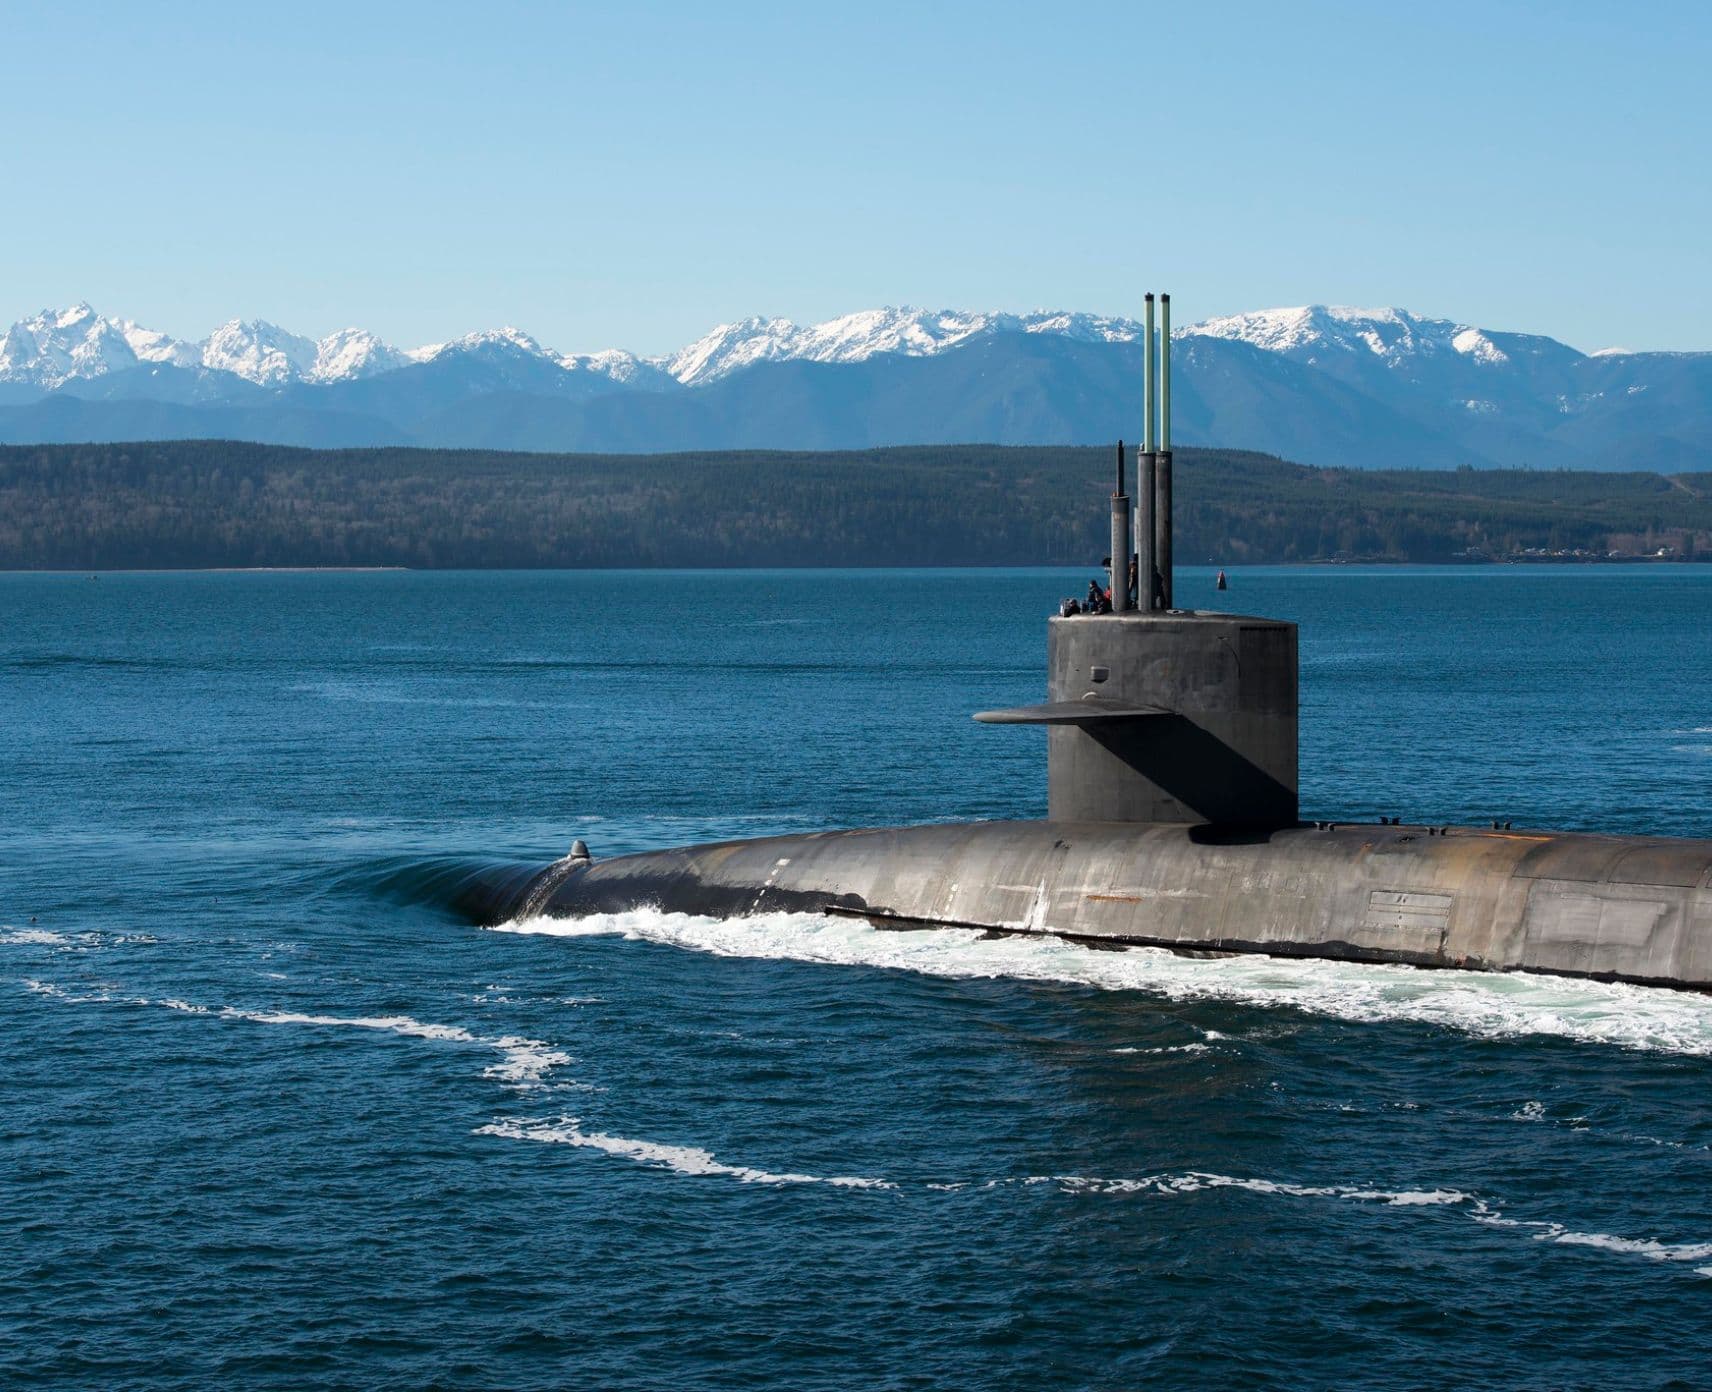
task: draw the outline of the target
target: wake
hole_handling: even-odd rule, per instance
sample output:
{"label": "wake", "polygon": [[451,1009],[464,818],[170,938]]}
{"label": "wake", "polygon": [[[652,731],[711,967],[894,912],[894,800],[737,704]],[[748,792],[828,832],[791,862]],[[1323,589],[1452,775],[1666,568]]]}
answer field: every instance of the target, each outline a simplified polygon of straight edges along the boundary
{"label": "wake", "polygon": [[1477,973],[1251,955],[1207,959],[1184,957],[1158,947],[1098,950],[1048,937],[989,938],[975,929],[878,930],[857,919],[809,914],[773,913],[732,919],[641,910],[577,918],[526,917],[490,931],[571,938],[613,936],[724,956],[896,970],[954,979],[995,979],[1145,993],[1175,1001],[1213,1000],[1248,1006],[1291,1008],[1357,1023],[1411,1022],[1453,1029],[1475,1037],[1497,1039],[1534,1035],[1697,1057],[1712,1057],[1712,998],[1658,988],[1519,974]]}
{"label": "wake", "polygon": [[[692,1144],[670,1143],[587,1129],[575,1115],[552,1119],[499,1117],[474,1128],[473,1134],[505,1141],[569,1146],[672,1176],[771,1187],[824,1186],[835,1191],[905,1191],[939,1195],[1046,1187],[1069,1198],[1179,1200],[1205,1191],[1232,1190],[1280,1201],[1345,1203],[1422,1212],[1449,1211],[1489,1229],[1503,1230],[1542,1244],[1578,1247],[1667,1264],[1692,1264],[1693,1275],[1711,1278],[1712,1242],[1673,1242],[1584,1230],[1551,1220],[1512,1218],[1496,1201],[1459,1189],[1439,1187],[1395,1190],[1348,1184],[1307,1184],[1261,1177],[1190,1171],[1112,1178],[1075,1174],[1035,1175],[952,1182],[899,1181],[877,1176],[823,1175],[734,1163]],[[471,1049],[491,1055],[481,1075],[515,1092],[540,1096],[588,1086],[553,1078],[553,1072],[573,1062],[567,1053],[545,1042],[517,1035],[487,1035],[460,1025],[424,1021],[404,1014],[346,1015],[201,1004],[180,999],[117,995],[101,989],[80,991],[36,978],[21,983],[32,995],[70,1005],[158,1009],[207,1020],[326,1033],[347,1031],[403,1037],[432,1046]],[[818,952],[807,960],[892,965],[860,950],[864,932],[847,922],[797,915],[778,915],[779,920],[704,920],[654,915],[654,940],[674,942],[720,930],[709,950],[744,956],[780,956],[790,934],[812,934]],[[973,934],[934,933],[926,949],[941,975],[1025,975],[1021,979],[1089,984],[1111,989],[1156,989],[1119,970],[1123,963],[1057,943],[1019,940],[998,945],[1028,949],[1002,964],[1008,971],[967,960],[969,949],[993,947]],[[617,932],[646,936],[636,922],[534,920],[502,930],[580,936]],[[733,926],[761,929],[761,933],[731,938]],[[1072,955],[1095,959],[1072,968],[1064,963]],[[905,936],[867,931],[872,937],[893,939]],[[907,969],[929,970],[914,959]]]}

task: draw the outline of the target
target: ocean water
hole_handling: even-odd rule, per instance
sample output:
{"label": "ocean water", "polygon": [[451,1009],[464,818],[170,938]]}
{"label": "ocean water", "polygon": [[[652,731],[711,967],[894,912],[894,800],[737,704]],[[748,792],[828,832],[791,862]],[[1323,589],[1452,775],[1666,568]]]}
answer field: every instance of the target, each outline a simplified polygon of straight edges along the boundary
{"label": "ocean water", "polygon": [[[975,726],[970,711],[1040,697],[1046,615],[1086,574],[1003,572],[8,575],[0,577],[0,1376],[4,1387],[937,1388],[1705,1387],[1712,1384],[1712,999],[1628,987],[1248,958],[1210,961],[946,932],[892,933],[802,915],[726,921],[648,913],[475,928],[449,909],[449,885],[490,856],[556,858],[579,836],[599,855],[727,836],[1043,812],[1044,747],[1038,731]],[[1180,598],[1302,622],[1304,815],[1397,816],[1712,836],[1712,568],[1241,569],[1218,597],[1205,570],[1184,573]]]}

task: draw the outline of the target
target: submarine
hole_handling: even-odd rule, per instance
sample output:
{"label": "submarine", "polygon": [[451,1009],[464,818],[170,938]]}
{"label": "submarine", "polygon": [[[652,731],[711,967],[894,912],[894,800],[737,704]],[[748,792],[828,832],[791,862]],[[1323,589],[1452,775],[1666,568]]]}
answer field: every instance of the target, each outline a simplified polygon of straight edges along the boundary
{"label": "submarine", "polygon": [[[847,916],[892,929],[952,928],[1045,935],[1103,947],[1149,946],[1198,955],[1249,953],[1488,972],[1533,973],[1712,991],[1712,840],[1400,823],[1302,822],[1298,816],[1298,628],[1287,621],[1173,607],[1170,296],[1145,296],[1142,442],[1135,454],[1136,499],[1127,494],[1121,441],[1111,502],[1110,600],[1089,613],[1068,602],[1047,623],[1047,698],[1037,705],[979,712],[976,721],[1046,730],[1047,818],[836,831],[721,842],[595,860],[580,840],[557,863],[493,865],[471,876],[458,900],[476,922],[492,924],[541,915],[568,917],[642,909],[728,917],[784,911]],[[1127,584],[1125,557],[1144,584]]]}

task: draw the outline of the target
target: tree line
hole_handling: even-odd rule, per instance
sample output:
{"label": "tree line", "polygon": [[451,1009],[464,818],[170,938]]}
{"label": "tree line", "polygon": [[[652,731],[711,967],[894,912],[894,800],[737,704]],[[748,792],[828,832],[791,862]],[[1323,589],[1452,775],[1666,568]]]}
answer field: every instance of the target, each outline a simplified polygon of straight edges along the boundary
{"label": "tree line", "polygon": [[[392,566],[459,568],[1095,564],[1106,553],[1113,460],[1108,448],[936,446],[849,452],[730,452],[663,455],[582,455],[398,449],[309,450],[222,441],[0,447],[0,569],[91,569],[277,566]],[[1431,562],[1543,552],[1657,552],[1712,560],[1712,476],[1530,471],[1361,471],[1312,468],[1249,452],[1189,448],[1176,453],[1176,555],[1182,563],[1282,563],[1352,559]]]}

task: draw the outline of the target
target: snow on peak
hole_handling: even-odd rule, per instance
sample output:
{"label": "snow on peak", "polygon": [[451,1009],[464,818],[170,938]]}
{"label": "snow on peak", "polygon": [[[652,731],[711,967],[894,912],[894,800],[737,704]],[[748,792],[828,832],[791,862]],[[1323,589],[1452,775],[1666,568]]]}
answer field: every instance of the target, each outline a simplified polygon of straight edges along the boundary
{"label": "snow on peak", "polygon": [[454,341],[412,350],[400,350],[367,330],[347,327],[315,342],[263,320],[231,320],[199,343],[185,342],[127,320],[102,318],[85,302],[62,310],[46,309],[15,324],[0,337],[0,382],[22,382],[51,391],[74,379],[87,379],[153,362],[230,373],[262,386],[277,387],[300,381],[323,384],[369,377],[452,351],[525,356],[556,364],[568,371],[589,371],[622,383],[658,376],[658,368],[632,354],[614,350],[594,354],[562,355],[549,351],[530,335],[512,326],[472,333]]}
{"label": "snow on peak", "polygon": [[1214,318],[1176,330],[1175,337],[1206,337],[1242,341],[1269,351],[1288,351],[1312,342],[1315,336],[1313,320],[1315,311],[1311,306],[1267,310]]}
{"label": "snow on peak", "polygon": [[804,327],[784,318],[754,318],[719,326],[699,340],[659,361],[668,373],[687,386],[712,381],[758,362],[790,359],[826,363],[859,362],[880,354],[928,356],[978,337],[1001,332],[1058,334],[1088,341],[1131,341],[1139,336],[1141,327],[1131,320],[1056,311],[1040,311],[1026,315],[991,312],[928,311],[906,306],[865,310]]}
{"label": "snow on peak", "polygon": [[128,321],[102,318],[84,301],[63,310],[45,309],[12,325],[0,339],[0,381],[21,382],[52,390],[74,379],[90,379],[137,366],[139,362],[167,362],[190,366],[196,359],[195,349]]}
{"label": "snow on peak", "polygon": [[314,341],[290,333],[268,322],[232,320],[214,331],[202,345],[201,364],[209,369],[230,372],[255,384],[275,386],[308,376],[316,365],[318,349]]}
{"label": "snow on peak", "polygon": [[661,368],[625,350],[605,350],[593,353],[560,355],[555,361],[568,372],[586,372],[607,378],[617,383],[626,384],[657,378],[661,375]]}
{"label": "snow on peak", "polygon": [[1330,305],[1311,305],[1259,311],[1209,319],[1179,331],[1173,336],[1218,338],[1243,341],[1265,350],[1299,357],[1311,362],[1328,353],[1369,353],[1394,366],[1420,355],[1453,352],[1491,366],[1510,360],[1486,332],[1450,320],[1425,318],[1395,307],[1370,308]]}
{"label": "snow on peak", "polygon": [[200,365],[200,351],[197,345],[174,339],[162,332],[145,328],[129,320],[112,320],[139,362],[166,363],[179,367],[194,368]]}
{"label": "snow on peak", "polygon": [[762,361],[801,360],[825,363],[861,361],[878,353],[900,353],[913,356],[927,355],[964,340],[984,328],[988,316],[943,312],[931,313],[904,307],[862,311],[804,327],[784,318],[753,318],[720,326],[664,361],[668,373],[686,385],[711,381]]}
{"label": "snow on peak", "polygon": [[333,382],[367,377],[406,365],[411,359],[404,353],[386,343],[371,332],[353,327],[338,331],[320,340],[315,346],[315,359],[305,376],[312,382]]}
{"label": "snow on peak", "polygon": [[1131,342],[1141,340],[1145,326],[1139,321],[1122,317],[1098,316],[1084,313],[1039,312],[1019,318],[1023,332],[1057,334],[1086,341],[1103,342]]}
{"label": "snow on peak", "polygon": [[1484,332],[1470,328],[1465,328],[1456,333],[1451,340],[1452,347],[1459,353],[1469,356],[1480,362],[1497,364],[1509,361],[1509,357]]}
{"label": "snow on peak", "polygon": [[1400,337],[1407,337],[1415,321],[1406,311],[1389,308],[1366,309],[1347,306],[1311,305],[1277,308],[1209,319],[1177,331],[1179,337],[1210,337],[1242,341],[1269,351],[1290,353],[1326,346],[1351,351],[1361,348],[1381,354]]}
{"label": "snow on peak", "polygon": [[426,360],[451,352],[467,352],[496,351],[555,360],[556,355],[543,348],[532,336],[513,326],[505,326],[498,329],[473,332],[446,343],[433,346],[419,351]]}
{"label": "snow on peak", "polygon": [[[0,340],[0,381],[29,383],[51,391],[66,382],[155,363],[233,373],[253,383],[276,387],[299,381],[322,384],[368,377],[450,354],[471,354],[494,361],[538,360],[569,373],[599,375],[619,384],[653,387],[706,384],[761,362],[858,363],[880,355],[929,356],[997,334],[1035,334],[1095,343],[1133,343],[1143,332],[1136,319],[1048,310],[1023,313],[881,306],[802,326],[786,318],[755,317],[721,325],[673,354],[649,359],[616,349],[590,353],[558,353],[515,326],[481,331],[447,342],[402,351],[365,330],[348,327],[315,342],[263,321],[230,321],[200,343],[185,342],[125,320],[103,318],[86,302],[44,311],[11,326]],[[1557,354],[1580,356],[1549,339],[1487,331],[1445,319],[1423,318],[1400,308],[1305,305],[1218,317],[1175,330],[1178,339],[1212,338],[1238,341],[1311,364],[1374,363],[1413,375],[1423,359],[1469,364],[1478,370]]]}
{"label": "snow on peak", "polygon": [[351,328],[328,336],[318,344],[265,322],[232,320],[198,344],[184,341],[125,319],[102,318],[85,302],[60,310],[45,310],[15,324],[0,339],[0,381],[25,382],[52,390],[71,380],[93,378],[147,364],[164,364],[192,370],[203,368],[232,373],[254,383],[275,386],[298,380],[326,382],[371,375],[405,364],[409,358],[366,331]]}
{"label": "snow on peak", "polygon": [[753,317],[736,323],[718,325],[706,335],[662,360],[661,364],[670,375],[685,384],[714,379],[756,361],[782,356],[782,344],[797,330],[790,320]]}

